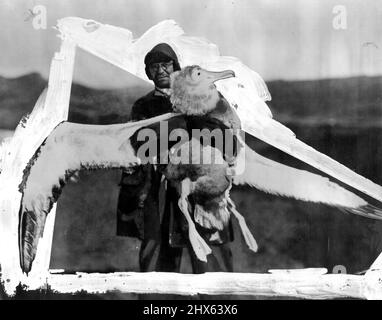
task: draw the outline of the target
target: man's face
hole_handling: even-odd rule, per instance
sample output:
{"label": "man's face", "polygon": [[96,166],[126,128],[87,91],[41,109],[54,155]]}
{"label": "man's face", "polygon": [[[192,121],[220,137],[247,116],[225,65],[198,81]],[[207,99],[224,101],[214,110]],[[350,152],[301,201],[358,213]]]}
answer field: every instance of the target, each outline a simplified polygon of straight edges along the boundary
{"label": "man's face", "polygon": [[154,82],[156,87],[163,88],[169,88],[170,86],[170,74],[174,72],[173,65],[173,61],[168,61],[170,62],[163,62],[153,63],[149,65],[149,71],[151,75],[151,77]]}

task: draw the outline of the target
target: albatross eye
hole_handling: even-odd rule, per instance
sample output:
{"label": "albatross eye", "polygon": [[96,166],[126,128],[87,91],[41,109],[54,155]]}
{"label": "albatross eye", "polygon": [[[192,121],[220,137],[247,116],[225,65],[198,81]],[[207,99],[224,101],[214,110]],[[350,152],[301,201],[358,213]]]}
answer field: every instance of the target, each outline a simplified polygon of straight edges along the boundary
{"label": "albatross eye", "polygon": [[201,74],[200,69],[199,71],[198,69],[193,72],[193,77],[195,80],[199,78]]}
{"label": "albatross eye", "polygon": [[200,74],[199,70],[195,70],[195,68],[191,73],[190,75],[193,82],[194,81],[199,81],[199,79],[201,72]]}

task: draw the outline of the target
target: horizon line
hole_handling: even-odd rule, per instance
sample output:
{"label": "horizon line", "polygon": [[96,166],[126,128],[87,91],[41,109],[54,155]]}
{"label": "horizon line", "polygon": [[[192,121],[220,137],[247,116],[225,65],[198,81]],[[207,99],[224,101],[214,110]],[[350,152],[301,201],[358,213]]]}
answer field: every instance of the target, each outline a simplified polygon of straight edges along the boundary
{"label": "horizon line", "polygon": [[[341,80],[361,78],[382,78],[382,74],[377,74],[369,75],[361,74],[359,75],[339,76],[333,77],[315,78],[293,79],[288,79],[282,78],[263,80],[267,83],[282,82],[293,82],[295,83],[302,82],[329,81],[334,80]],[[91,85],[85,82],[80,80],[80,81],[73,79],[72,84],[79,85],[96,90],[114,90],[123,89],[130,86],[129,85],[121,86],[107,87],[97,86]],[[36,71],[32,71],[15,76],[8,76],[0,73],[0,77],[7,80],[15,80],[35,74],[48,83],[48,77],[46,77],[40,72]],[[136,83],[133,84],[132,87],[140,87],[151,86],[137,79]]]}

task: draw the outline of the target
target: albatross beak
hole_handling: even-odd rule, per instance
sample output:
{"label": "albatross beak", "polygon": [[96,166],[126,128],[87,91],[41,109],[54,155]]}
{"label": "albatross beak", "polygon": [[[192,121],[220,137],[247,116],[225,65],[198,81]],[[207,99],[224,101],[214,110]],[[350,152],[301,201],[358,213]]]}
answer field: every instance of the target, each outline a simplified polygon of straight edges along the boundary
{"label": "albatross beak", "polygon": [[235,75],[234,71],[230,70],[227,70],[219,72],[205,71],[208,79],[209,79],[213,82],[224,79],[228,78],[235,77]]}

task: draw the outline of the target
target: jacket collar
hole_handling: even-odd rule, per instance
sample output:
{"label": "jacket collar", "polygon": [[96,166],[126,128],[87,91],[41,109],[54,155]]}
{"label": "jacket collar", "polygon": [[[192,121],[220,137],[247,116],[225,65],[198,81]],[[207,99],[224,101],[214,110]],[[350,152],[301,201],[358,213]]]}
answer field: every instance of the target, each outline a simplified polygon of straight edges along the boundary
{"label": "jacket collar", "polygon": [[161,88],[155,87],[154,94],[154,96],[162,96],[168,98],[170,98],[171,93],[171,89],[167,88]]}

